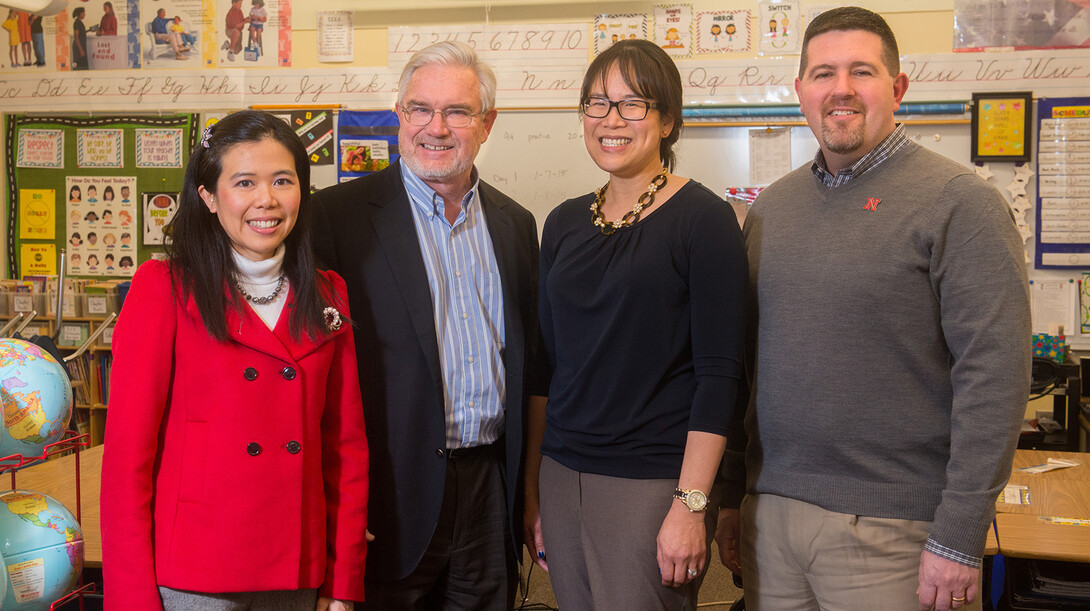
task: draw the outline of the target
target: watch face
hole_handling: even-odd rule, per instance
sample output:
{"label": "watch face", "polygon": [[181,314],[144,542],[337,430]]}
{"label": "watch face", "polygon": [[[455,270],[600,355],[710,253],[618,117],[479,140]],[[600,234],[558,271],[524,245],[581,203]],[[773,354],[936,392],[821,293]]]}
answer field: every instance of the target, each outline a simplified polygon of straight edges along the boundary
{"label": "watch face", "polygon": [[704,509],[707,503],[707,498],[705,494],[698,490],[693,490],[688,493],[686,503],[688,507],[694,510],[700,510]]}

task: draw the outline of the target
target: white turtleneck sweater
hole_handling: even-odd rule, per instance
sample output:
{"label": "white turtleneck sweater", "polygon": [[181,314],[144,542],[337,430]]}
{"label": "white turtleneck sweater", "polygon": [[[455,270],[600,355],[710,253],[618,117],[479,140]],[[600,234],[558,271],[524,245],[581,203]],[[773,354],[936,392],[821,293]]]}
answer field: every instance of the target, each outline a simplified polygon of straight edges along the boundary
{"label": "white turtleneck sweater", "polygon": [[[265,297],[271,294],[275,289],[281,273],[285,250],[285,246],[281,244],[273,256],[261,261],[253,261],[232,250],[232,252],[238,273],[237,282],[246,293],[256,298]],[[274,329],[286,302],[289,285],[287,277],[276,299],[270,303],[259,305],[247,300],[247,303],[266,325],[270,330]]]}

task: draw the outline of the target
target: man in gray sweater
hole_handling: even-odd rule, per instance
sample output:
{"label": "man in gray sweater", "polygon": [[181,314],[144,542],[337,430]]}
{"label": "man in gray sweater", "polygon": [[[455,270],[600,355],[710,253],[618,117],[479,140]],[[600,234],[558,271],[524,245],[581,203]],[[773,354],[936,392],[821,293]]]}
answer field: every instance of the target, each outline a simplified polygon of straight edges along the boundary
{"label": "man in gray sweater", "polygon": [[[880,15],[851,6],[820,14],[806,30],[796,88],[803,112],[821,147],[812,165],[795,170],[762,192],[746,219],[745,232],[751,272],[754,382],[746,419],[746,497],[741,506],[740,557],[748,609],[936,609],[979,608],[979,568],[996,498],[1008,477],[1030,378],[1030,312],[1024,250],[1005,199],[973,172],[908,140],[893,116],[909,84],[900,70],[895,36]],[[728,556],[736,535],[729,510],[718,540]]]}

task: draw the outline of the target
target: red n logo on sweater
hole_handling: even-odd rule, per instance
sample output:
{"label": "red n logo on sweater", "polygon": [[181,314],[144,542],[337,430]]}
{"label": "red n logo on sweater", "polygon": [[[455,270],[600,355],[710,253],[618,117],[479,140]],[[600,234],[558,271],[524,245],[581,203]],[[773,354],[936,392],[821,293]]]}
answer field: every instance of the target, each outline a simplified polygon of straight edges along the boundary
{"label": "red n logo on sweater", "polygon": [[870,211],[876,211],[878,204],[882,201],[878,198],[868,197],[866,204],[864,205],[864,209]]}

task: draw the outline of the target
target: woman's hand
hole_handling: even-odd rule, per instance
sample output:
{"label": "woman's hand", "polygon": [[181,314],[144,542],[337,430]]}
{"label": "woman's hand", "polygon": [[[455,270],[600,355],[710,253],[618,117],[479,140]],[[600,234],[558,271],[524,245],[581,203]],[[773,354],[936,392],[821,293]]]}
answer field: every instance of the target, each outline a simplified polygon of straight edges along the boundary
{"label": "woman's hand", "polygon": [[536,496],[527,495],[525,497],[525,504],[523,526],[524,541],[533,562],[548,572],[540,518],[539,502]]}
{"label": "woman's hand", "polygon": [[317,602],[315,611],[354,611],[354,602],[337,600],[332,598],[324,597],[320,597]]}
{"label": "woman's hand", "polygon": [[704,571],[706,563],[706,547],[705,514],[701,512],[691,512],[681,502],[673,502],[657,536],[657,558],[663,586],[677,587],[688,583]]}

